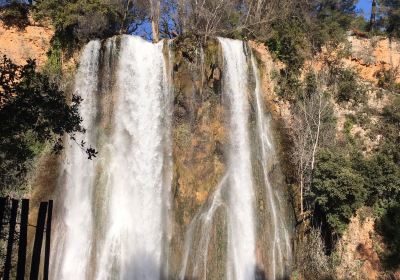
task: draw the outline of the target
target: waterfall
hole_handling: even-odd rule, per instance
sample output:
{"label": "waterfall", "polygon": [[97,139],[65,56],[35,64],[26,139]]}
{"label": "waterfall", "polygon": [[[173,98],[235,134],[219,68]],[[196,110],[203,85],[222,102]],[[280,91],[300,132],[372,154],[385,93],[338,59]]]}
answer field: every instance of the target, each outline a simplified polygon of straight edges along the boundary
{"label": "waterfall", "polygon": [[[57,243],[57,247],[53,252],[56,271],[53,271],[53,279],[84,279],[87,274],[87,269],[90,256],[90,250],[92,243],[92,229],[93,223],[92,214],[92,192],[94,187],[95,167],[93,161],[88,162],[85,154],[75,141],[69,140],[67,146],[67,153],[62,170],[65,189],[63,207],[61,208],[63,213],[63,220],[57,231],[62,234]],[[77,142],[81,140],[87,143],[95,144],[95,137],[96,133],[95,120],[97,114],[95,93],[96,93],[98,82],[97,76],[99,64],[100,41],[92,41],[85,47],[81,56],[79,69],[78,69],[74,86],[75,90],[83,99],[80,108],[80,113],[83,117],[83,126],[87,129],[87,133],[81,139],[77,139]]]}
{"label": "waterfall", "polygon": [[249,141],[248,121],[249,115],[249,105],[247,95],[248,86],[247,83],[248,69],[244,46],[242,41],[236,41],[228,39],[218,38],[221,44],[224,61],[223,96],[227,101],[229,108],[229,127],[230,131],[229,136],[230,140],[228,156],[228,169],[230,173],[229,181],[230,189],[229,187],[228,240],[228,279],[253,279],[255,274],[255,244],[254,203],[254,195],[252,175],[251,157]]}
{"label": "waterfall", "polygon": [[[59,182],[60,190],[56,200],[55,237],[52,244],[51,271],[52,279],[122,279],[217,279],[248,280],[266,277],[271,280],[286,279],[289,275],[291,258],[290,231],[286,216],[286,202],[282,183],[276,182],[278,166],[275,143],[264,103],[260,75],[255,57],[246,42],[221,38],[216,41],[222,55],[214,57],[213,68],[221,66],[221,87],[212,87],[216,94],[211,98],[223,117],[218,131],[225,131],[218,153],[221,169],[208,186],[205,199],[179,223],[176,214],[184,211],[174,206],[192,207],[192,201],[177,205],[180,178],[172,155],[176,146],[173,130],[188,121],[188,135],[184,129],[179,134],[188,146],[188,153],[183,156],[191,167],[191,157],[206,158],[211,157],[195,144],[201,142],[214,146],[200,133],[195,134],[197,114],[207,114],[201,107],[204,102],[212,112],[209,89],[203,86],[209,82],[208,64],[210,59],[206,46],[200,49],[200,62],[193,63],[186,69],[202,71],[198,81],[187,79],[184,84],[181,76],[172,74],[185,62],[179,59],[179,54],[172,41],[153,44],[137,37],[123,35],[101,41],[95,40],[86,45],[82,52],[73,90],[83,98],[80,110],[87,133],[75,140],[95,147],[99,152],[99,157],[89,162],[85,153],[75,141],[69,140],[66,144],[65,158]],[[195,101],[189,104],[174,104],[173,97],[178,95]],[[194,89],[191,83],[201,85],[195,93],[180,92],[174,87],[181,82],[181,91]],[[208,117],[198,126],[207,133]],[[189,183],[183,191],[197,192]],[[183,176],[193,176],[189,168]],[[260,201],[265,201],[266,208],[260,206]],[[180,105],[179,117],[174,115]],[[192,148],[200,150],[197,155]],[[187,109],[187,120],[183,117]],[[213,77],[220,76],[212,72]]]}
{"label": "waterfall", "polygon": [[270,157],[274,156],[274,146],[269,136],[271,133],[264,110],[264,105],[261,88],[260,76],[254,55],[251,55],[251,63],[255,80],[255,88],[254,92],[256,104],[256,113],[257,133],[260,140],[261,156],[261,160],[263,172],[264,185],[266,189],[266,197],[270,211],[270,216],[271,236],[269,236],[270,247],[270,251],[268,255],[271,263],[270,268],[268,271],[268,279],[280,279],[285,278],[289,268],[291,256],[291,248],[288,227],[278,205],[282,203],[279,199],[280,195],[274,190],[270,182],[268,172],[268,164]]}
{"label": "waterfall", "polygon": [[[66,228],[62,255],[55,257],[57,263],[61,263],[56,279],[160,279],[163,271],[163,246],[166,233],[164,223],[167,213],[170,182],[166,169],[168,165],[168,150],[169,120],[169,90],[166,64],[164,59],[162,42],[155,45],[133,36],[122,36],[120,41],[114,89],[106,94],[113,94],[112,115],[109,135],[98,126],[99,138],[106,139],[100,147],[100,157],[108,157],[96,159],[98,165],[94,171],[93,162],[87,163],[84,154],[78,152],[76,146],[67,151],[67,159],[71,157],[78,158],[68,164],[73,170],[66,175],[65,190],[66,194],[65,213],[62,218]],[[96,98],[100,100],[100,94],[96,90],[97,69],[100,43],[96,41],[89,44],[84,50],[76,79],[76,90],[84,96],[81,113],[90,122],[96,118]],[[98,183],[103,185],[104,198],[94,203],[93,195],[101,189],[91,183],[94,176],[103,177]],[[100,217],[102,230],[94,231],[95,219]],[[86,137],[92,137],[93,126],[89,123],[85,123],[89,132]],[[99,238],[103,242],[96,242],[96,247],[92,246]],[[105,215],[98,215],[102,210]]]}

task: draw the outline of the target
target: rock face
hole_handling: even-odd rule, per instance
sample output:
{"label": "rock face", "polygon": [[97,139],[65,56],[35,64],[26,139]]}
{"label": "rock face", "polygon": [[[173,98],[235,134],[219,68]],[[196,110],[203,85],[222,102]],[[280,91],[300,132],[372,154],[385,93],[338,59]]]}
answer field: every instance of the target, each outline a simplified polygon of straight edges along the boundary
{"label": "rock face", "polygon": [[199,49],[189,37],[181,41],[174,42],[172,46],[173,60],[174,108],[173,131],[174,144],[173,156],[176,161],[174,167],[176,173],[173,192],[176,198],[176,208],[183,212],[179,214],[179,220],[182,225],[188,225],[190,217],[197,208],[204,203],[209,193],[217,184],[225,170],[222,148],[226,142],[226,133],[224,123],[224,113],[221,100],[221,63],[218,53],[218,43],[214,41],[209,41],[207,46]]}
{"label": "rock face", "polygon": [[47,52],[50,46],[50,41],[55,31],[49,27],[30,25],[21,31],[15,27],[6,27],[0,20],[0,55],[6,55],[10,58],[17,64],[24,64],[28,58],[32,58],[36,59],[38,66],[43,66],[47,58]]}
{"label": "rock face", "polygon": [[368,280],[378,279],[381,268],[381,264],[377,250],[382,245],[379,239],[375,232],[375,220],[369,216],[365,217],[362,217],[362,209],[355,218],[354,216],[350,222],[348,230],[340,241],[337,252],[338,254],[339,264],[336,270],[336,273],[339,279],[370,279]]}
{"label": "rock face", "polygon": [[[387,38],[376,37],[369,39],[364,39],[349,35],[348,40],[350,44],[350,58],[345,61],[348,66],[356,69],[362,78],[373,83],[377,82],[376,73],[382,69],[387,70],[391,68],[395,68],[400,66],[400,43],[396,41],[392,41]],[[397,77],[397,82],[400,82],[400,76]]]}
{"label": "rock face", "polygon": [[[172,195],[174,230],[171,245],[170,271],[179,272],[179,275],[172,275],[173,278],[191,277],[213,279],[225,279],[227,269],[224,261],[229,253],[229,211],[229,183],[225,182],[229,167],[228,150],[233,137],[241,137],[232,134],[229,125],[230,112],[227,111],[227,100],[224,76],[227,70],[222,56],[220,43],[214,39],[208,40],[205,44],[201,44],[193,37],[178,39],[170,43],[172,77],[174,99],[173,122],[173,172]],[[284,275],[288,275],[290,259],[290,239],[291,225],[286,225],[289,215],[286,208],[288,203],[286,182],[280,168],[282,161],[282,146],[277,131],[284,113],[278,105],[279,101],[274,92],[271,73],[274,68],[272,59],[265,48],[254,43],[244,43],[249,73],[239,79],[248,85],[246,95],[249,102],[249,121],[248,125],[250,137],[252,175],[255,201],[254,208],[256,239],[255,244],[256,274],[262,277],[278,278]],[[265,139],[260,140],[260,117],[265,111],[271,120],[267,125],[271,126],[271,140],[276,146],[271,148],[278,153],[268,152],[268,159],[263,158],[263,147]],[[260,101],[254,94],[256,90],[256,73],[260,73],[259,87]],[[272,193],[268,193],[269,184],[272,186]],[[274,239],[278,234],[280,239]],[[261,109],[256,106],[266,107]]]}
{"label": "rock face", "polygon": [[[212,204],[213,194],[227,170],[225,150],[229,142],[222,92],[223,74],[223,60],[217,39],[211,39],[201,46],[194,37],[174,39],[165,50],[170,63],[174,100],[172,126],[172,134],[173,180],[171,190],[173,221],[173,232],[170,247],[175,249],[170,252],[169,266],[175,280],[182,264],[186,234],[192,221],[201,208]],[[290,121],[290,105],[275,94],[274,83],[271,73],[273,69],[283,67],[274,61],[264,45],[253,42],[248,43],[258,62],[264,101],[272,119],[271,124],[277,151],[268,166],[268,175],[278,188],[286,189],[290,170],[285,157],[288,145],[284,129],[286,122]],[[344,61],[347,66],[356,68],[364,80],[377,84],[375,73],[383,68],[396,67],[400,65],[400,44],[386,39],[375,39],[371,40],[349,37],[350,49],[350,56]],[[50,28],[29,25],[23,32],[13,28],[7,29],[0,21],[0,54],[5,54],[21,65],[27,58],[36,58],[39,66],[44,64],[54,31]],[[355,217],[349,228],[349,233],[357,232],[357,235],[347,234],[343,240],[343,259],[357,259],[363,262],[362,271],[371,279],[376,279],[380,268],[376,253],[373,247],[373,220],[367,219],[363,224]],[[97,125],[107,133],[113,129],[110,119],[113,112],[112,105],[115,101],[110,94],[113,90],[115,80],[107,84],[101,81],[113,80],[115,58],[103,50],[104,57],[100,60],[108,62],[100,65],[99,76],[100,105],[103,109],[104,114]],[[215,221],[210,227],[210,244],[207,258],[214,260],[225,258],[227,228],[225,210],[216,210]],[[257,224],[257,233],[260,237],[257,241],[257,273],[262,277],[265,269],[264,264],[268,262],[268,255],[260,249],[268,240],[269,229],[265,219],[258,219]],[[255,207],[258,217],[265,217],[270,214],[264,192],[262,179],[255,174],[255,182],[258,199]],[[222,279],[225,269],[216,262],[209,262],[207,274],[212,279]],[[348,270],[354,269],[354,264],[344,261],[337,272],[346,280]],[[253,137],[255,128],[254,100],[251,100],[252,112],[250,123]],[[255,162],[255,173],[262,173],[262,164]],[[41,182],[39,176],[37,189],[41,189],[46,184]],[[113,42],[118,49],[119,41],[118,36]],[[252,153],[257,153],[255,140]],[[55,177],[44,181],[56,182]],[[35,196],[48,197],[50,193]],[[318,68],[318,56],[314,65]],[[340,114],[345,115],[341,110],[338,114],[340,122]],[[105,56],[110,56],[108,61]]]}
{"label": "rock face", "polygon": [[[173,239],[171,241],[171,247],[182,249],[171,251],[171,271],[180,271],[185,244],[185,233],[188,229],[191,222],[201,207],[211,196],[226,170],[226,165],[224,157],[224,147],[227,142],[227,136],[221,89],[221,75],[222,59],[219,55],[219,46],[216,40],[209,40],[206,46],[200,47],[194,38],[189,37],[175,41],[171,44],[172,62],[172,73],[174,89],[173,136],[173,155],[174,159],[172,193],[173,214],[175,223]],[[211,267],[210,270],[214,271],[213,275],[217,276],[218,267]],[[215,244],[215,238],[222,238],[217,236],[212,238],[211,243]],[[224,242],[220,242],[219,248],[222,250]],[[210,255],[218,254],[218,252],[210,252]],[[220,219],[224,214],[219,212]]]}

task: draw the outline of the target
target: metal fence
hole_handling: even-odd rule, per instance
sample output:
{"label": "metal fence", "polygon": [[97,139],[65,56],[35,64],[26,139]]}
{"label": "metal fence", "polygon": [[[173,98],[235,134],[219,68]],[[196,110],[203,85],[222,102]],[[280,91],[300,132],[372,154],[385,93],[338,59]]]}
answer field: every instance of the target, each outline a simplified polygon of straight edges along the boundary
{"label": "metal fence", "polygon": [[[0,238],[3,240],[5,249],[2,255],[3,261],[3,270],[0,278],[5,280],[13,278],[20,280],[27,278],[28,274],[28,270],[30,267],[29,279],[33,280],[37,280],[39,276],[40,266],[42,261],[43,268],[42,272],[44,280],[48,280],[50,255],[51,225],[53,205],[53,201],[41,202],[39,207],[36,225],[30,225],[28,221],[30,208],[29,206],[30,202],[28,199],[17,200],[8,198],[0,197]],[[28,243],[28,227],[32,227],[35,233],[33,245]],[[31,259],[30,266],[27,261],[28,250],[31,250]],[[45,239],[45,243],[43,249],[43,239]],[[42,258],[42,252],[44,250],[44,258]]]}

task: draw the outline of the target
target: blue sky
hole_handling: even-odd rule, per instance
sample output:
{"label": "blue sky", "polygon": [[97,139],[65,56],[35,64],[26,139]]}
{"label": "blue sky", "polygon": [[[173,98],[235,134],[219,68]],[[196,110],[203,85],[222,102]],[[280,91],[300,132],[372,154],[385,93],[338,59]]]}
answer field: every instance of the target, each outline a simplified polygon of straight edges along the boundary
{"label": "blue sky", "polygon": [[357,5],[357,10],[358,8],[359,12],[362,12],[365,18],[369,19],[371,10],[371,6],[372,0],[359,0],[358,4]]}
{"label": "blue sky", "polygon": [[[372,0],[359,0],[357,4],[357,8],[360,13],[363,13],[364,17],[368,19],[369,19],[370,15],[371,5]],[[0,5],[1,5],[7,2],[9,0],[0,0]]]}

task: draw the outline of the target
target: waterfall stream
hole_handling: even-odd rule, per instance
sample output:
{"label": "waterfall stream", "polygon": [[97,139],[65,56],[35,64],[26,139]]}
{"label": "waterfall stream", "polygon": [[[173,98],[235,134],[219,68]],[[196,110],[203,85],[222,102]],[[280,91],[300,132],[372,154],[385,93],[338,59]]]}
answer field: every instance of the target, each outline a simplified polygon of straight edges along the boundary
{"label": "waterfall stream", "polygon": [[[93,161],[88,162],[84,153],[80,147],[74,141],[70,140],[67,146],[67,156],[64,161],[62,175],[65,187],[64,200],[62,209],[63,213],[62,226],[57,227],[57,233],[61,236],[57,236],[56,243],[57,249],[53,250],[54,266],[52,277],[54,279],[85,279],[88,270],[90,255],[90,249],[92,245],[92,234],[93,218],[91,214],[93,210],[92,198],[95,176],[95,165]],[[97,115],[95,94],[97,89],[98,83],[97,75],[99,66],[100,41],[91,41],[84,49],[80,61],[80,66],[76,74],[75,89],[82,96],[83,100],[80,107],[80,112],[83,117],[83,126],[87,129],[87,133],[80,139],[76,141],[83,141],[96,144],[96,134],[95,119]]]}
{"label": "waterfall stream", "polygon": [[248,69],[244,46],[243,42],[227,39],[219,38],[222,48],[222,52],[224,59],[223,98],[226,98],[229,108],[229,126],[230,132],[229,136],[228,169],[230,173],[229,180],[229,187],[228,236],[228,279],[253,279],[255,274],[255,267],[256,263],[255,254],[255,246],[254,201],[254,196],[248,126],[249,110],[249,105],[247,97],[247,93],[248,87],[247,83]]}
{"label": "waterfall stream", "polygon": [[[270,168],[276,158],[274,142],[266,113],[257,62],[246,42],[235,40],[218,38],[222,61],[221,102],[224,111],[227,139],[223,151],[226,169],[204,203],[194,213],[186,225],[179,225],[171,212],[177,195],[174,186],[179,183],[172,156],[175,109],[173,101],[174,85],[171,73],[175,67],[171,41],[153,44],[133,36],[119,36],[102,41],[91,41],[83,50],[75,79],[75,91],[84,98],[80,108],[87,133],[80,139],[98,149],[100,157],[88,162],[82,149],[72,141],[68,143],[59,181],[60,189],[56,204],[57,213],[51,263],[51,279],[235,279],[240,280],[259,279],[260,268],[268,279],[286,279],[290,270],[290,228],[285,217],[285,198],[270,179]],[[205,71],[206,55],[201,47],[201,71]],[[267,209],[263,212],[258,209],[259,200],[266,201]],[[176,236],[181,240],[176,247],[172,247],[171,239]],[[261,219],[266,226],[257,225]],[[207,80],[201,75],[201,84]],[[172,251],[181,252],[173,257]],[[212,270],[211,263],[217,263]],[[257,168],[263,171],[258,175]]]}

